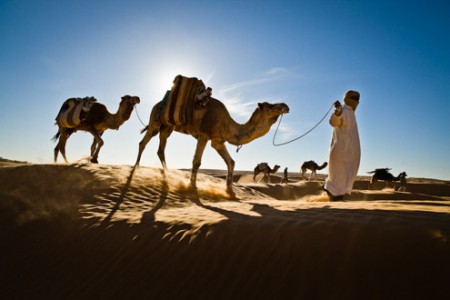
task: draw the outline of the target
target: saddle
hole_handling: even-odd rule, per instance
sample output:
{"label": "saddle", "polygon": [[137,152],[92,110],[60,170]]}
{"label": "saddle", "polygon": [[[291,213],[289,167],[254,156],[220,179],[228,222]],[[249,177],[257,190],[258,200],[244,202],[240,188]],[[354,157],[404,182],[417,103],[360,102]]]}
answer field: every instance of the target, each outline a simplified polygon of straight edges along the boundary
{"label": "saddle", "polygon": [[172,89],[167,92],[161,104],[163,105],[160,116],[162,121],[177,126],[189,124],[192,122],[194,110],[206,107],[212,94],[212,89],[206,87],[202,81],[195,77],[190,78],[181,75],[177,75],[174,80]]}
{"label": "saddle", "polygon": [[73,128],[79,125],[85,118],[92,106],[97,100],[93,97],[86,97],[84,98],[70,98],[65,101],[61,108],[59,113],[55,120],[60,122],[63,127],[67,128]]}

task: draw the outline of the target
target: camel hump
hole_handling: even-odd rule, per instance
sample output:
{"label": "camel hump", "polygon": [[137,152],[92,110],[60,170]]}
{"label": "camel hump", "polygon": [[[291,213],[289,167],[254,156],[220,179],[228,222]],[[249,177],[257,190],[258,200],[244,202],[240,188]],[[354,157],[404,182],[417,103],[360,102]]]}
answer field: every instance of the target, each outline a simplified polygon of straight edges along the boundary
{"label": "camel hump", "polygon": [[256,166],[260,169],[268,168],[269,167],[268,163],[264,162],[260,163]]}
{"label": "camel hump", "polygon": [[366,173],[370,174],[373,174],[388,173],[389,170],[391,170],[391,168],[378,168],[372,171]]}
{"label": "camel hump", "polygon": [[316,163],[312,160],[308,161],[306,161],[302,164],[301,168],[308,168],[308,167],[313,165]]}
{"label": "camel hump", "polygon": [[61,108],[60,112],[57,117],[62,126],[66,128],[73,128],[77,126],[84,120],[85,116],[90,110],[92,106],[97,100],[93,97],[87,97],[83,98],[70,98],[66,100]]}

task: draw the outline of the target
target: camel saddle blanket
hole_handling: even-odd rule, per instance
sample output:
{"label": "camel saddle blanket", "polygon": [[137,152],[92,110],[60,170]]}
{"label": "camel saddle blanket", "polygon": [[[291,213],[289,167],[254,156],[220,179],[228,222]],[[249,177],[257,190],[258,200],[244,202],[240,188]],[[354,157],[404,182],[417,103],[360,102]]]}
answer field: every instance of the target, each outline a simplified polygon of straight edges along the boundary
{"label": "camel saddle blanket", "polygon": [[70,98],[65,101],[56,119],[58,121],[66,128],[73,128],[79,125],[89,111],[95,101],[94,98],[87,97],[85,98]]}
{"label": "camel saddle blanket", "polygon": [[207,89],[202,81],[194,77],[190,78],[179,75],[174,78],[172,89],[164,98],[162,102],[163,106],[160,116],[161,120],[173,125],[179,126],[182,125],[191,124],[193,117],[194,109],[200,109],[206,106],[209,100],[209,96],[211,95],[211,88]]}

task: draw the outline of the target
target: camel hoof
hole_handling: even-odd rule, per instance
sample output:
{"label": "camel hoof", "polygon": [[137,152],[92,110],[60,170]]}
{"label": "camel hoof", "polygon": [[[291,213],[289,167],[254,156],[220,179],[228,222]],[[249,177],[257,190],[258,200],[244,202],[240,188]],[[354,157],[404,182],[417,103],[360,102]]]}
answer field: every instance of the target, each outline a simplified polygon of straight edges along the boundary
{"label": "camel hoof", "polygon": [[235,192],[231,190],[232,191],[228,190],[227,192],[229,195],[229,199],[232,200],[239,200],[237,197]]}
{"label": "camel hoof", "polygon": [[192,191],[197,191],[197,187],[195,183],[194,184],[192,183],[189,184],[189,189]]}
{"label": "camel hoof", "polygon": [[93,158],[89,161],[92,163],[94,163],[98,164],[98,160],[96,158]]}

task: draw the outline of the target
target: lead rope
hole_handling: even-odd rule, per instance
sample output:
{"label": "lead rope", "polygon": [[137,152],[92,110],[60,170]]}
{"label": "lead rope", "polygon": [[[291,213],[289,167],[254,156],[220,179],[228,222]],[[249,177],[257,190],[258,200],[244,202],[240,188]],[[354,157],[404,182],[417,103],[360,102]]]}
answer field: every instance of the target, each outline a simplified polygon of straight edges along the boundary
{"label": "lead rope", "polygon": [[334,103],[333,103],[330,108],[318,123],[312,127],[312,128],[303,134],[298,137],[286,142],[280,143],[275,143],[275,139],[278,132],[279,126],[280,126],[283,115],[280,116],[280,119],[273,137],[273,145],[276,146],[280,146],[288,144],[297,140],[304,137],[305,136],[315,129],[318,125],[322,123],[322,121],[326,118],[329,113],[333,108],[334,107]]}
{"label": "lead rope", "polygon": [[134,110],[135,108],[135,112],[139,120],[145,128],[146,124],[143,123],[138,113],[137,108],[135,105]]}

